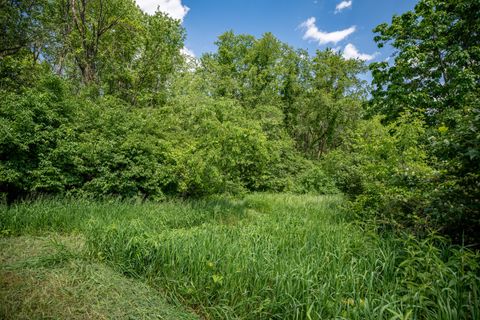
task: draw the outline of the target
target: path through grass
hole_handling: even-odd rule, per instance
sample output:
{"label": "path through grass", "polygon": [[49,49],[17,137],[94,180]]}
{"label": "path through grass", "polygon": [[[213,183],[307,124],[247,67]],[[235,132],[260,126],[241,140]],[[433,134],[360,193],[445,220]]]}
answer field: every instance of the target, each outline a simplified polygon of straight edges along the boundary
{"label": "path through grass", "polygon": [[140,281],[125,277],[103,264],[83,259],[81,251],[83,240],[80,236],[58,236],[50,235],[39,237],[26,236],[0,239],[0,319],[166,319],[196,319],[197,317],[191,313],[168,304],[163,296],[153,289]]}
{"label": "path through grass", "polygon": [[[420,242],[410,237],[379,236],[350,223],[341,209],[342,198],[331,197],[254,194],[240,200],[224,198],[184,202],[176,201],[165,203],[93,202],[84,200],[70,201],[46,200],[5,209],[0,217],[3,233],[10,236],[2,241],[13,241],[11,236],[24,234],[39,235],[50,232],[84,238],[85,246],[78,250],[88,260],[87,275],[101,273],[103,278],[118,277],[119,281],[132,281],[142,287],[144,295],[165,295],[170,303],[186,306],[204,317],[214,319],[329,319],[334,318],[359,319],[479,319],[479,256],[462,248],[453,248],[431,239]],[[41,268],[77,268],[71,256],[68,263],[57,257],[58,262]],[[113,288],[89,281],[88,277],[79,284],[88,288]],[[107,299],[103,307],[123,303]],[[83,289],[74,286],[72,290],[81,293]]]}

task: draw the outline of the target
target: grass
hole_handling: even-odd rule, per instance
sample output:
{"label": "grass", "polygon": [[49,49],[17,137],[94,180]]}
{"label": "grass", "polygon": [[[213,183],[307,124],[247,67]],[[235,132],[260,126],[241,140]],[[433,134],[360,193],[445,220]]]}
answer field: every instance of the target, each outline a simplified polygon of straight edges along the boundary
{"label": "grass", "polygon": [[[138,302],[137,296],[167,297],[169,304],[186,306],[205,318],[219,319],[480,319],[479,291],[479,255],[462,248],[450,247],[436,237],[421,241],[408,237],[381,236],[364,230],[349,221],[341,209],[342,199],[337,196],[307,196],[253,194],[241,200],[217,198],[194,201],[174,201],[163,203],[142,203],[115,201],[63,200],[43,200],[5,208],[0,216],[1,229],[7,242],[51,233],[72,239],[83,239],[72,243],[85,243],[80,248],[73,248],[55,243],[58,253],[39,257],[26,246],[21,251],[24,259],[37,261],[32,265],[23,263],[21,269],[49,273],[55,268],[67,268],[69,273],[83,277],[70,291],[78,295],[82,305],[90,305],[81,292],[98,290],[115,291],[129,282],[139,286],[140,294],[124,291],[118,301],[105,299],[96,310],[138,310],[138,314],[157,304],[122,309],[130,295]],[[8,294],[22,294],[22,289],[7,289]],[[106,280],[99,283],[91,281],[92,274],[98,274],[92,278]],[[78,271],[79,262],[82,270],[92,270],[85,273]],[[178,310],[161,306],[162,310]],[[11,260],[7,265],[19,265]],[[9,258],[16,254],[6,253]]]}
{"label": "grass", "polygon": [[81,252],[83,240],[80,236],[61,237],[49,235],[42,237],[23,236],[12,238],[4,238],[0,240],[0,319],[9,319],[197,319],[195,315],[167,303],[162,295],[142,282],[125,277],[103,264],[84,260]]}

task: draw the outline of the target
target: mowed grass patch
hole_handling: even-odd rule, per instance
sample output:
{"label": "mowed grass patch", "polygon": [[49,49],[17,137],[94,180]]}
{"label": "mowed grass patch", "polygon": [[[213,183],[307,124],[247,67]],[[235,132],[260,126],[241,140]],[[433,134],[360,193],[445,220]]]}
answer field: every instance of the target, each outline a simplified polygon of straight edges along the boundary
{"label": "mowed grass patch", "polygon": [[26,236],[0,239],[0,319],[170,319],[196,319],[197,317],[191,313],[168,304],[158,291],[137,280],[126,278],[104,265],[83,260],[81,250],[83,241],[80,236],[70,237],[51,236],[45,237],[36,237]]}

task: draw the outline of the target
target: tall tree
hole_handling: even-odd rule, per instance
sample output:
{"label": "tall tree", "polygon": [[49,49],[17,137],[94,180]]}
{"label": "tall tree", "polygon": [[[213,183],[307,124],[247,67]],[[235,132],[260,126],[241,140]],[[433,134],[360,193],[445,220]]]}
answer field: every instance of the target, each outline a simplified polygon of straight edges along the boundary
{"label": "tall tree", "polygon": [[[171,77],[183,62],[184,58],[180,51],[184,47],[185,31],[178,20],[174,20],[159,11],[153,15],[143,15],[141,25],[136,35],[138,39],[135,49],[135,55],[131,57],[130,61],[119,61],[116,65],[113,62],[108,65],[111,69],[109,73],[108,91],[114,93],[116,92],[133,104],[148,105],[160,105],[164,104],[167,98],[168,84]],[[116,46],[111,48],[115,51],[119,50]],[[116,55],[113,51],[111,55]]]}
{"label": "tall tree", "polygon": [[256,40],[252,35],[235,35],[232,30],[220,35],[215,43],[218,48],[216,53],[208,54],[204,55],[201,59],[202,63],[202,69],[200,70],[212,85],[207,89],[213,96],[231,98],[239,100],[244,100],[243,84],[245,79],[245,74],[249,67],[245,61],[248,53]]}
{"label": "tall tree", "polygon": [[[81,80],[85,85],[98,81],[100,72],[110,63],[110,59],[130,60],[135,55],[135,46],[131,43],[136,41],[135,33],[138,27],[141,12],[132,0],[56,0],[51,7],[51,27],[53,36],[52,43],[46,49],[55,49],[51,54],[58,73],[64,73],[68,67],[75,67],[71,72],[79,71]],[[116,56],[108,55],[112,48],[116,48]]]}
{"label": "tall tree", "polygon": [[396,49],[392,65],[387,62],[373,63],[371,67],[373,75],[372,112],[381,112],[391,119],[398,117],[405,110],[422,114],[433,124],[445,110],[458,108],[466,103],[470,93],[478,88],[480,79],[480,2],[475,0],[422,0],[416,5],[415,10],[393,18],[391,24],[384,23],[373,29],[377,34],[375,38],[380,48],[389,43]]}
{"label": "tall tree", "polygon": [[160,12],[150,15],[142,13],[133,0],[56,0],[48,4],[44,21],[49,31],[49,37],[43,47],[43,56],[53,67],[58,74],[88,86],[93,84],[102,89],[97,92],[115,95],[134,105],[156,105],[165,103],[168,80],[183,60],[181,52],[185,36],[185,32],[179,21],[175,20]]}
{"label": "tall tree", "polygon": [[218,49],[216,53],[206,55],[202,57],[202,67],[201,71],[209,77],[212,84],[211,93],[217,96],[233,98],[241,102],[245,107],[252,108],[261,105],[273,105],[281,108],[283,97],[288,93],[292,99],[293,89],[293,82],[297,75],[291,74],[298,71],[293,60],[297,53],[289,46],[281,42],[270,33],[265,33],[259,40],[250,35],[235,35],[231,30],[221,35],[216,43]]}
{"label": "tall tree", "polygon": [[24,1],[12,0],[0,0],[0,58],[16,54],[23,49],[33,53],[34,60],[38,59],[38,53],[39,41],[44,33],[43,26],[40,21],[46,2],[41,0],[28,0]]}
{"label": "tall tree", "polygon": [[386,62],[372,64],[373,83],[374,87],[370,108],[372,113],[379,112],[386,116],[386,121],[392,121],[405,112],[424,118],[429,128],[426,136],[431,158],[441,175],[434,192],[429,210],[447,232],[459,240],[465,233],[467,238],[475,235],[474,229],[480,225],[480,161],[480,2],[476,0],[420,0],[414,10],[393,18],[391,24],[381,24],[374,30],[378,33],[375,39],[380,47],[388,43],[396,49],[392,65]]}
{"label": "tall tree", "polygon": [[361,117],[362,102],[366,97],[365,82],[360,80],[357,76],[366,68],[361,60],[345,60],[340,54],[330,50],[325,51],[317,51],[316,56],[310,61],[310,71],[306,87],[299,98],[295,102],[293,111],[294,119],[293,134],[301,150],[311,158],[318,159],[326,152],[339,145],[341,135],[345,129],[353,125]]}

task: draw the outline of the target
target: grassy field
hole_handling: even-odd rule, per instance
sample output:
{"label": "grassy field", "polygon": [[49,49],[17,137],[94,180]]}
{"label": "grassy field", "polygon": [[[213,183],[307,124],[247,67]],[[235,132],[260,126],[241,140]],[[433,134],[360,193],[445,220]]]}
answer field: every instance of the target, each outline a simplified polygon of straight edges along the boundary
{"label": "grassy field", "polygon": [[191,201],[173,201],[164,203],[74,200],[43,200],[1,208],[0,315],[8,319],[44,318],[185,319],[199,317],[213,319],[480,319],[479,256],[465,249],[447,246],[437,238],[419,241],[407,236],[379,236],[352,223],[341,208],[343,200],[337,196],[307,196],[252,194],[240,200],[225,198]]}

